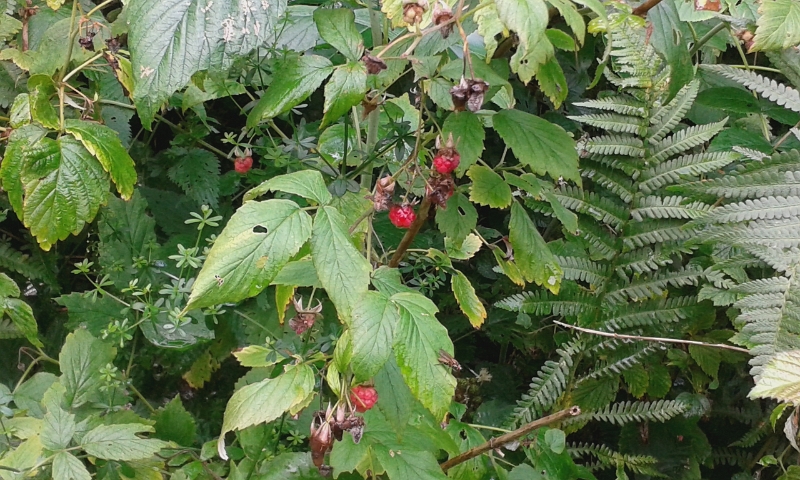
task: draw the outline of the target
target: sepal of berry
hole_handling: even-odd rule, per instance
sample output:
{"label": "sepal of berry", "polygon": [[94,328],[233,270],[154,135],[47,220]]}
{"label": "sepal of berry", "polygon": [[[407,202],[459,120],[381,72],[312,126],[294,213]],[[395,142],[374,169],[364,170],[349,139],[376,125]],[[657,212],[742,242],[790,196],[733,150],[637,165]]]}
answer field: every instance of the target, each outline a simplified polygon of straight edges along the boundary
{"label": "sepal of berry", "polygon": [[405,229],[410,228],[416,218],[416,214],[411,206],[407,204],[401,205],[393,205],[389,212],[389,219],[394,226]]}
{"label": "sepal of berry", "polygon": [[366,386],[356,386],[351,389],[350,398],[351,403],[358,412],[363,413],[372,408],[378,400],[378,394],[374,387]]}

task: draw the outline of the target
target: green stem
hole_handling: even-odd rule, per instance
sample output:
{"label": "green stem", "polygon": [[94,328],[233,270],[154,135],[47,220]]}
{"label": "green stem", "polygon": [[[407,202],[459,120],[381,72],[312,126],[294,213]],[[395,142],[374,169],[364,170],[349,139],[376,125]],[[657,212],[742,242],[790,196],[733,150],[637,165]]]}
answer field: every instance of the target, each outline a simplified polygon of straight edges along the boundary
{"label": "green stem", "polygon": [[729,26],[726,22],[721,22],[716,25],[695,43],[692,47],[689,52],[690,56],[694,55],[709,41],[718,33]]}
{"label": "green stem", "polygon": [[103,56],[103,52],[99,52],[93,56],[89,59],[68,73],[62,80],[62,82],[66,82],[73,76],[79,72],[84,68],[92,63],[96,60]]}
{"label": "green stem", "polygon": [[105,0],[105,1],[99,4],[89,11],[85,16],[86,18],[90,18],[95,12],[116,1],[118,0]]}
{"label": "green stem", "polygon": [[68,42],[68,48],[65,60],[60,70],[58,77],[59,82],[63,79],[69,65],[75,40],[79,32],[78,29],[73,30],[75,25],[75,19],[77,15],[78,0],[73,0],[73,6],[71,15]]}

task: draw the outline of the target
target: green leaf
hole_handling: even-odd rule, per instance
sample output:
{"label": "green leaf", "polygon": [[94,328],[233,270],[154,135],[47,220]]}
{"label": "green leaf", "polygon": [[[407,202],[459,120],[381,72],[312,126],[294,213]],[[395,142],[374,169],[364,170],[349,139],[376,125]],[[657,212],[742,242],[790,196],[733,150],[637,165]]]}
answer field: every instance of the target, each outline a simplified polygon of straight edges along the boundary
{"label": "green leaf", "polygon": [[520,464],[512,469],[511,472],[508,473],[507,480],[545,480],[541,473],[529,465],[525,464]]}
{"label": "green leaf", "polygon": [[487,315],[485,308],[477,296],[475,290],[470,282],[462,272],[455,270],[451,280],[451,287],[455,297],[462,311],[468,318],[473,327],[478,328],[482,325]]}
{"label": "green leaf", "polygon": [[195,421],[191,414],[184,408],[179,396],[175,396],[167,405],[158,409],[152,418],[155,422],[155,432],[153,436],[162,440],[174,442],[179,445],[188,447],[193,445],[197,434]]}
{"label": "green leaf", "polygon": [[314,55],[306,55],[299,57],[292,57],[286,60],[275,70],[276,74],[271,84],[259,101],[247,117],[247,128],[254,128],[260,121],[270,119],[287,111],[300,103],[318,88],[331,72],[332,68],[331,62],[326,58]]}
{"label": "green leaf", "polygon": [[137,177],[133,160],[128,153],[127,149],[120,142],[118,133],[103,125],[75,119],[67,119],[65,123],[65,130],[75,136],[91,154],[95,156],[114,182],[120,195],[127,200],[132,196]]}
{"label": "green leaf", "polygon": [[82,447],[89,455],[108,460],[129,461],[149,458],[163,448],[168,447],[167,443],[160,440],[140,438],[134,434],[144,432],[150,432],[154,429],[148,425],[137,423],[125,424],[101,425],[91,430],[85,434],[81,441]]}
{"label": "green leaf", "polygon": [[694,78],[694,68],[688,46],[688,41],[682,37],[680,20],[673,4],[667,4],[662,2],[648,12],[648,17],[651,21],[652,29],[651,43],[657,52],[665,58],[670,68],[669,73],[670,77],[668,95],[664,102],[670,101],[681,89]]}
{"label": "green leaf", "polygon": [[494,208],[506,208],[511,204],[512,198],[512,193],[509,185],[505,182],[501,176],[488,167],[480,165],[473,165],[467,172],[467,174],[473,182],[470,192],[470,200],[474,203],[487,206]]}
{"label": "green leaf", "polygon": [[561,127],[528,113],[517,110],[502,110],[493,116],[493,127],[507,144],[520,162],[531,167],[534,172],[538,174],[548,173],[553,179],[561,178],[572,180],[581,185],[581,179],[578,170],[578,156],[575,147],[575,142]]}
{"label": "green leaf", "polygon": [[319,171],[313,170],[301,170],[299,171],[273,177],[250,190],[244,195],[243,200],[245,202],[252,200],[271,191],[279,191],[287,193],[294,194],[313,201],[321,205],[326,205],[333,199],[327,188],[324,179]]}
{"label": "green leaf", "polygon": [[52,472],[53,480],[91,480],[91,475],[82,461],[69,452],[61,452],[54,454],[52,466]]}
{"label": "green leaf", "polygon": [[122,317],[121,311],[124,307],[108,296],[99,296],[95,298],[87,298],[81,293],[76,292],[69,295],[65,295],[57,298],[56,301],[61,305],[65,306],[70,319],[65,326],[72,330],[84,327],[94,336],[101,336],[102,330],[107,328],[112,319],[118,319]]}
{"label": "green leaf", "polygon": [[257,48],[276,39],[286,6],[286,0],[272,0],[268,2],[256,2],[238,3],[202,0],[140,0],[130,3],[126,11],[129,24],[129,38],[128,42],[135,85],[132,94],[143,124],[149,129],[154,114],[171,94],[185,86],[196,72],[204,70],[216,75],[225,72],[236,58],[246,55]]}
{"label": "green leaf", "polygon": [[390,296],[396,293],[414,291],[403,284],[402,276],[398,268],[390,268],[386,266],[382,266],[372,272],[372,276],[371,281],[374,287],[380,292]]}
{"label": "green leaf", "polygon": [[367,71],[365,65],[360,62],[355,61],[336,67],[324,90],[324,115],[320,128],[323,128],[349,112],[352,107],[361,103],[367,91]]}
{"label": "green leaf", "polygon": [[108,363],[112,362],[116,354],[116,349],[95,338],[84,329],[80,329],[68,335],[59,356],[59,363],[62,374],[61,381],[66,390],[65,399],[67,407],[71,409],[79,406],[89,401],[103,382],[100,372]]}
{"label": "green leaf", "polygon": [[360,60],[363,54],[364,48],[362,38],[356,27],[355,20],[355,16],[352,9],[328,9],[318,8],[314,11],[313,18],[320,36],[329,44],[343,54],[346,58],[352,62],[356,62]]}
{"label": "green leaf", "polygon": [[199,308],[222,303],[233,303],[260,293],[299,250],[311,234],[311,217],[294,202],[287,200],[274,199],[261,202],[246,202],[232,217],[214,244],[195,282],[186,309]]}
{"label": "green leaf", "polygon": [[75,415],[68,413],[60,408],[49,408],[43,419],[42,429],[40,434],[43,446],[48,449],[55,451],[67,448],[69,444],[76,432],[77,426],[75,420]]}
{"label": "green leaf", "polygon": [[466,196],[460,193],[456,193],[447,201],[447,208],[443,209],[437,209],[436,216],[436,222],[440,230],[454,242],[458,243],[463,241],[467,236],[477,225],[477,212],[475,208],[469,201]]}
{"label": "green leaf", "polygon": [[0,178],[3,188],[8,194],[9,202],[19,218],[23,219],[23,200],[25,191],[21,179],[23,170],[30,162],[27,158],[31,154],[27,153],[47,134],[47,130],[35,125],[25,125],[19,128],[15,128],[11,134],[5,152],[3,160],[0,164]]}
{"label": "green leaf", "polygon": [[518,73],[523,83],[528,83],[537,71],[539,66],[553,55],[553,48],[545,34],[549,18],[545,2],[541,0],[498,0],[495,2],[499,18],[507,28],[517,33],[519,40],[519,45],[511,59],[512,70]]}
{"label": "green leaf", "polygon": [[0,272],[0,297],[19,297],[21,292],[18,286],[14,280],[4,273]]}
{"label": "green leaf", "polygon": [[689,345],[688,351],[692,357],[706,374],[713,378],[717,378],[722,357],[718,349],[693,345]]}
{"label": "green leaf", "polygon": [[455,391],[455,379],[447,368],[438,361],[441,349],[452,355],[453,347],[446,328],[437,321],[435,316],[437,309],[431,300],[416,292],[414,293],[400,293],[393,295],[390,300],[400,308],[400,319],[395,334],[394,349],[396,361],[404,378],[412,393],[438,419],[444,418]]}
{"label": "green leaf", "polygon": [[297,261],[293,261],[286,264],[278,273],[271,283],[275,285],[280,285],[296,287],[321,287],[317,274],[310,257]]}
{"label": "green leaf", "polygon": [[542,91],[550,100],[554,105],[555,108],[559,108],[564,100],[567,98],[568,90],[567,80],[561,67],[555,57],[550,57],[547,61],[543,63],[537,72],[536,77]]}
{"label": "green leaf", "polygon": [[383,366],[391,354],[395,328],[400,319],[398,309],[385,294],[373,291],[369,291],[364,294],[359,302],[354,306],[350,323],[352,354],[350,365],[354,373],[356,382],[360,382],[371,379]]}
{"label": "green leaf", "polygon": [[344,223],[344,219],[337,209],[326,206],[319,209],[314,220],[313,232],[311,238],[312,259],[321,283],[336,307],[339,315],[343,318],[347,318],[351,310],[363,297],[368,288],[370,280],[371,265],[351,243],[348,228]]}
{"label": "green leaf", "polygon": [[34,317],[31,306],[22,300],[13,298],[4,298],[0,297],[0,317],[2,316],[1,312],[5,311],[5,313],[11,320],[14,325],[19,331],[32,344],[39,347],[43,346],[42,342],[37,338],[38,332],[37,323]]}
{"label": "green leaf", "polygon": [[447,138],[451,132],[456,143],[456,147],[460,155],[460,163],[456,171],[459,177],[479,159],[484,149],[485,132],[483,124],[478,116],[468,110],[461,112],[456,112],[449,115],[442,126],[443,137]]}
{"label": "green leaf", "polygon": [[544,198],[551,206],[554,215],[570,233],[576,233],[578,230],[578,218],[576,214],[563,206],[556,196],[551,190],[548,190],[543,193]]}
{"label": "green leaf", "polygon": [[59,119],[55,109],[50,102],[50,98],[56,93],[56,89],[52,79],[49,75],[40,74],[31,76],[28,82],[28,86],[30,101],[30,112],[33,120],[50,129],[58,129],[60,126]]}
{"label": "green leaf", "polygon": [[576,51],[576,45],[574,39],[562,30],[554,29],[548,29],[544,32],[548,39],[553,45],[556,48],[567,51]]}
{"label": "green leaf", "polygon": [[761,113],[761,107],[757,99],[748,91],[740,88],[730,87],[717,87],[704,90],[698,94],[695,101],[695,105],[721,109],[729,112],[742,113]]}
{"label": "green leaf", "polygon": [[793,0],[772,0],[762,3],[759,10],[762,15],[758,18],[754,41],[751,50],[755,51],[772,50],[780,50],[793,47],[800,43],[800,4]]}
{"label": "green leaf", "polygon": [[547,245],[524,209],[518,202],[513,202],[511,210],[511,219],[509,225],[509,240],[513,248],[515,262],[527,282],[533,282],[546,288],[554,293],[558,293],[563,274],[555,256],[551,253]]}
{"label": "green leaf", "polygon": [[445,480],[448,478],[442,471],[433,453],[429,451],[422,451],[404,450],[396,452],[382,445],[376,445],[374,451],[382,467],[386,469],[387,474],[389,478],[394,479],[437,480]]}
{"label": "green leaf", "polygon": [[224,439],[225,433],[274,420],[287,411],[306,400],[313,391],[315,383],[315,378],[312,370],[307,364],[287,367],[285,372],[273,379],[268,379],[242,387],[233,394],[228,402],[225,412],[222,429],[218,442],[218,452],[221,458],[227,459],[227,455],[224,449]]}

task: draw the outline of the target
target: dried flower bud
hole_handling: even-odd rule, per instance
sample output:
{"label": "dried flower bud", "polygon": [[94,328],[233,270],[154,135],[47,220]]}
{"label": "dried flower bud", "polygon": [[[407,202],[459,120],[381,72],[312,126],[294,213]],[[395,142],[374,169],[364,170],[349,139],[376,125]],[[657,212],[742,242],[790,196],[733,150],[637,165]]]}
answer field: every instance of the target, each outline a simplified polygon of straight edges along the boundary
{"label": "dried flower bud", "polygon": [[302,299],[293,298],[292,302],[295,308],[296,314],[289,322],[289,326],[294,330],[296,334],[300,335],[304,333],[312,327],[317,319],[321,317],[322,305],[319,301],[318,305],[312,308],[309,301],[309,306],[303,307],[302,303]]}
{"label": "dried flower bud", "polygon": [[473,112],[477,112],[481,107],[484,101],[484,96],[489,87],[488,83],[487,83],[481,79],[475,79],[471,81],[469,98],[467,102],[467,109]]}
{"label": "dried flower bud", "polygon": [[375,211],[388,211],[392,204],[392,197],[395,187],[395,183],[391,176],[387,176],[380,179],[376,186],[375,193],[373,196],[369,196],[366,198],[373,200],[374,208]]}
{"label": "dried flower bud", "polygon": [[331,450],[333,443],[333,438],[330,424],[327,420],[324,412],[319,411],[314,414],[310,428],[309,446],[311,451],[312,460],[315,466],[322,471],[324,464],[324,456]]}
{"label": "dried flower bud", "polygon": [[114,36],[116,37],[106,38],[105,42],[108,49],[112,54],[117,54],[120,49],[122,45],[121,43],[120,36]]}
{"label": "dried flower bud", "polygon": [[455,187],[455,183],[451,175],[447,174],[448,175],[431,175],[426,186],[426,195],[431,201],[431,203],[443,209],[447,208],[447,202],[454,193]]}
{"label": "dried flower bud", "polygon": [[[448,22],[453,18],[451,7],[442,0],[437,0],[433,10],[433,23],[438,26],[443,23]],[[449,23],[441,28],[440,31],[443,38],[447,38],[451,33],[453,29],[453,24]]]}
{"label": "dried flower bud", "polygon": [[381,59],[366,53],[362,56],[362,61],[365,65],[368,73],[374,75],[378,74],[382,71],[387,69],[386,63]]}
{"label": "dried flower bud", "polygon": [[407,23],[412,25],[421,22],[423,14],[428,10],[429,5],[428,0],[403,0],[403,20]]}
{"label": "dried flower bud", "polygon": [[454,106],[454,111],[461,111],[465,110],[466,105],[469,98],[470,87],[466,79],[463,76],[458,84],[451,88],[450,92],[451,96]]}

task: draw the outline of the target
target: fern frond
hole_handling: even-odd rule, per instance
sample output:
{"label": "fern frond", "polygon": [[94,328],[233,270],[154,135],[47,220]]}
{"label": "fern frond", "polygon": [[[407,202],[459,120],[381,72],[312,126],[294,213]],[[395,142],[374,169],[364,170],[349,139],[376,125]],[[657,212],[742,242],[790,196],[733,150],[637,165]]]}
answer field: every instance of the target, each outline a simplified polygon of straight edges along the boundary
{"label": "fern frond", "polygon": [[647,126],[642,118],[633,116],[624,115],[613,113],[602,113],[596,114],[568,116],[571,120],[583,123],[598,128],[606,130],[610,132],[632,134],[642,136],[646,131]]}
{"label": "fern frond", "polygon": [[525,292],[508,297],[495,303],[496,307],[511,311],[520,311],[537,316],[556,315],[563,317],[569,317],[592,311],[597,308],[594,297],[579,290],[569,294],[570,299],[563,293],[557,296],[548,291]]}
{"label": "fern frond", "polygon": [[757,444],[763,438],[772,433],[772,428],[768,419],[763,420],[765,421],[760,422],[748,431],[738,440],[730,444],[731,447],[740,447],[749,448]]}
{"label": "fern frond", "polygon": [[681,401],[671,400],[659,400],[652,402],[623,402],[612,404],[602,410],[595,412],[591,412],[579,415],[578,418],[585,415],[591,419],[610,423],[621,426],[627,423],[636,422],[651,421],[664,422],[684,413],[687,409],[687,405]]}
{"label": "fern frond", "polygon": [[678,191],[684,194],[693,195],[707,195],[735,199],[743,199],[755,197],[776,196],[800,196],[800,169],[796,171],[759,171],[727,176],[711,180],[706,180],[688,183],[677,187],[670,187],[670,190]]}
{"label": "fern frond", "polygon": [[753,452],[742,449],[723,448],[721,449],[713,450],[709,460],[711,463],[710,467],[720,465],[737,466],[741,468],[746,468],[754,462],[753,457]]}
{"label": "fern frond", "polygon": [[771,267],[779,272],[784,272],[794,267],[800,257],[800,248],[776,249],[766,245],[747,244],[743,246],[746,251],[752,255],[758,260]]}
{"label": "fern frond", "polygon": [[642,172],[639,187],[642,192],[649,194],[662,187],[677,182],[683,176],[696,176],[722,168],[739,158],[739,155],[731,152],[707,152],[705,153],[685,155],[659,164],[655,167],[649,169]]}
{"label": "fern frond", "polygon": [[648,247],[643,247],[633,251],[626,252],[620,255],[615,263],[615,269],[625,278],[629,278],[625,273],[633,273],[638,274],[647,273],[659,270],[662,267],[673,263],[668,252],[662,252],[660,248],[652,249]]}
{"label": "fern frond", "polygon": [[607,189],[618,196],[624,203],[630,203],[633,198],[634,193],[632,183],[630,177],[608,167],[588,160],[582,165],[581,176],[591,180]]}
{"label": "fern frond", "polygon": [[5,242],[0,242],[0,269],[4,269],[8,271],[12,271],[24,276],[29,279],[45,279],[48,275],[43,265],[35,263],[30,259],[29,255],[20,252],[16,250],[9,244]]}
{"label": "fern frond", "polygon": [[615,308],[604,314],[604,322],[601,329],[612,332],[630,328],[661,325],[667,323],[675,323],[700,314],[707,306],[699,305],[694,297],[685,296],[658,299],[636,304],[628,304]]}
{"label": "fern frond", "polygon": [[[590,379],[618,375],[636,365],[640,365],[650,356],[665,349],[665,345],[654,343],[651,343],[640,346],[636,346],[632,353],[630,353],[630,348],[620,349],[614,354],[616,358],[620,353],[624,356],[596,365],[590,374],[578,380],[577,384]],[[608,349],[610,345],[606,342],[595,348],[602,349]],[[626,346],[630,346],[629,342],[622,341]],[[616,351],[616,348],[611,349]]]}
{"label": "fern frond", "polygon": [[568,446],[568,452],[575,459],[581,459],[587,456],[593,456],[599,461],[597,470],[615,467],[623,467],[638,474],[648,475],[657,477],[662,475],[653,467],[659,462],[656,458],[645,455],[639,455],[625,454],[614,451],[607,446],[587,443],[577,443]]}
{"label": "fern frond", "polygon": [[725,226],[716,226],[703,233],[703,237],[708,239],[727,242],[733,245],[761,245],[774,249],[795,248],[800,247],[800,217],[772,220],[756,220],[745,225]]}
{"label": "fern frond", "polygon": [[618,113],[622,115],[631,115],[646,118],[648,112],[646,103],[629,96],[617,95],[597,99],[574,103],[575,106]]}
{"label": "fern frond", "polygon": [[645,149],[642,141],[635,137],[623,135],[602,135],[588,139],[584,148],[587,152],[592,154],[607,155],[624,155],[629,157],[640,158],[645,156]]}
{"label": "fern frond", "polygon": [[678,125],[692,106],[699,91],[699,81],[695,80],[685,85],[669,103],[657,109],[651,117],[651,126],[648,132],[648,139],[651,144],[658,143]]}
{"label": "fern frond", "polygon": [[682,153],[701,145],[708,141],[723,129],[728,120],[726,118],[719,122],[710,124],[693,126],[682,130],[670,136],[665,138],[653,146],[653,153],[651,156],[652,161],[660,163],[672,156]]}
{"label": "fern frond", "polygon": [[749,70],[737,69],[724,65],[704,65],[703,68],[717,73],[742,85],[768,99],[795,112],[800,112],[800,92],[790,87]]}
{"label": "fern frond", "polygon": [[570,370],[573,364],[572,353],[568,350],[560,349],[556,351],[560,357],[558,361],[547,360],[530,383],[529,389],[518,402],[510,423],[514,426],[528,423],[539,417],[557,401],[566,387],[567,380],[570,374]]}
{"label": "fern frond", "polygon": [[661,219],[658,221],[645,220],[640,222],[632,222],[627,225],[622,240],[625,247],[630,250],[648,245],[672,241],[678,242],[686,240],[695,235],[695,230],[684,227],[685,223],[681,220],[669,219]]}
{"label": "fern frond", "polygon": [[768,220],[786,218],[792,217],[800,215],[800,197],[796,196],[784,197],[780,196],[776,197],[770,196],[755,199],[733,204],[729,204],[716,209],[701,219],[702,222],[717,223],[725,223],[740,222],[754,220]]}
{"label": "fern frond", "polygon": [[555,196],[564,207],[579,213],[585,214],[605,223],[616,227],[623,223],[627,216],[627,212],[625,207],[613,201],[609,198],[601,196],[594,192],[585,193],[578,188],[569,186],[558,189],[554,193]]}
{"label": "fern frond", "polygon": [[636,159],[622,155],[608,155],[592,154],[587,157],[587,159],[599,164],[603,165],[611,169],[620,171],[629,176],[631,180],[636,180],[640,174],[640,168],[643,164],[642,159]]}
{"label": "fern frond", "polygon": [[623,303],[629,299],[635,301],[651,298],[663,295],[668,286],[678,287],[688,285],[695,285],[702,272],[701,268],[691,265],[674,271],[664,271],[649,275],[644,275],[638,278],[634,278],[630,282],[626,282],[618,288],[610,290],[606,295],[606,299],[612,302],[619,303]]}
{"label": "fern frond", "polygon": [[562,270],[565,279],[585,282],[593,286],[601,285],[606,279],[608,275],[606,266],[591,261],[585,258],[579,257],[556,256],[558,263]]}
{"label": "fern frond", "polygon": [[614,257],[619,250],[617,237],[611,235],[608,229],[598,225],[596,222],[589,221],[584,217],[579,217],[579,235],[590,245],[590,252],[593,258],[601,257],[608,260]]}
{"label": "fern frond", "polygon": [[730,292],[748,295],[753,294],[763,294],[778,293],[783,294],[788,288],[790,283],[790,279],[784,276],[777,276],[768,278],[758,279],[748,282],[740,284],[730,289],[732,291]]}
{"label": "fern frond", "polygon": [[668,196],[664,197],[656,196],[649,196],[642,199],[637,207],[631,210],[631,218],[641,222],[644,218],[659,219],[671,218],[676,219],[695,219],[703,216],[712,209],[712,206],[699,201],[697,201],[684,205],[685,197],[675,196]]}

